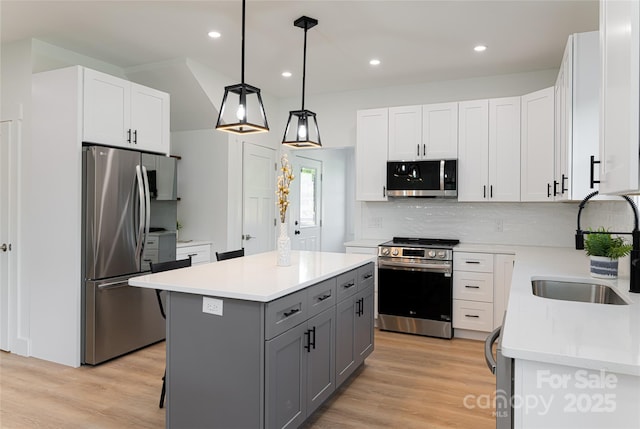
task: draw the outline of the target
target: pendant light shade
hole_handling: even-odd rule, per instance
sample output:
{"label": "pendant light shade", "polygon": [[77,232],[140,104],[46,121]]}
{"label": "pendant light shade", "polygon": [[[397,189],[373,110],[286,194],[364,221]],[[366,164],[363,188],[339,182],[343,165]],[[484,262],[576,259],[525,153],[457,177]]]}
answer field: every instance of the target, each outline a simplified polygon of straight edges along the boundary
{"label": "pendant light shade", "polygon": [[254,86],[245,83],[244,76],[245,48],[245,18],[246,0],[242,0],[242,41],[241,64],[241,83],[225,87],[225,90],[216,126],[216,129],[237,134],[246,134],[264,132],[269,131],[267,120],[261,95],[261,90]]}
{"label": "pendant light shade", "polygon": [[294,21],[294,26],[304,29],[303,73],[302,82],[302,106],[300,110],[289,111],[289,116],[282,143],[284,145],[297,148],[304,148],[321,147],[321,141],[316,117],[315,113],[305,109],[305,94],[306,72],[306,52],[307,30],[317,25],[318,20],[303,16]]}

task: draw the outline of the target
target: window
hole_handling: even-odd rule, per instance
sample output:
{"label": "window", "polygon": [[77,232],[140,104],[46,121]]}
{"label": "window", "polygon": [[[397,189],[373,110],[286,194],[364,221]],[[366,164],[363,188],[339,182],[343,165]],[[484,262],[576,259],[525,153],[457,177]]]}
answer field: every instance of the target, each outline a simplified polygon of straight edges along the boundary
{"label": "window", "polygon": [[314,168],[302,167],[299,174],[300,180],[300,227],[313,227],[317,226],[317,208],[316,199],[317,185],[317,170]]}

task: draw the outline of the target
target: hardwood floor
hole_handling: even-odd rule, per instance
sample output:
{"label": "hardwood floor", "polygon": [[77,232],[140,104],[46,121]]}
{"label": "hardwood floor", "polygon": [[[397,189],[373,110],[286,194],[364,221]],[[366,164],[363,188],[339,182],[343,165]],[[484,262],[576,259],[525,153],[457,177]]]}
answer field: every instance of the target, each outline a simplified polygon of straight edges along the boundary
{"label": "hardwood floor", "polygon": [[[375,349],[358,373],[309,419],[304,429],[319,428],[460,428],[489,429],[495,427],[493,410],[477,399],[493,398],[495,379],[484,365],[483,342],[459,339],[447,340],[377,331]],[[165,412],[157,407],[164,368],[164,343],[160,343],[96,367],[71,368],[31,358],[26,358],[2,352],[0,356],[0,427],[4,429],[43,428],[92,428],[164,428]]]}

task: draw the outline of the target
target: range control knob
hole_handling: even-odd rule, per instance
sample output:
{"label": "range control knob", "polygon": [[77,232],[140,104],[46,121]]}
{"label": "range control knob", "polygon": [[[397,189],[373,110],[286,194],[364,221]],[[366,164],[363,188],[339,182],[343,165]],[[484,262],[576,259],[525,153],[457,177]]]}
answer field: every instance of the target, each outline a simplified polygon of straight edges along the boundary
{"label": "range control knob", "polygon": [[438,258],[445,258],[446,254],[446,252],[441,250],[442,251],[438,251],[437,254]]}
{"label": "range control knob", "polygon": [[388,256],[390,252],[389,249],[390,248],[384,247],[381,250],[381,254],[384,256]]}
{"label": "range control knob", "polygon": [[392,256],[398,256],[399,252],[399,250],[395,248],[392,251]]}
{"label": "range control knob", "polygon": [[428,256],[432,258],[436,256],[436,252],[434,250],[430,250],[429,252],[428,250]]}

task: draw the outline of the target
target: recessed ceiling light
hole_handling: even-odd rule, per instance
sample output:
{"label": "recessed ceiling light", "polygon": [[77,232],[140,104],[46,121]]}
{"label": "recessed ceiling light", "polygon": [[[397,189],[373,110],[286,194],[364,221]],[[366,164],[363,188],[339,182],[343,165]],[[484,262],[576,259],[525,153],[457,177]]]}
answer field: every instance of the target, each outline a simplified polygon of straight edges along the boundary
{"label": "recessed ceiling light", "polygon": [[221,37],[221,34],[219,32],[215,31],[210,31],[208,34],[209,38],[215,38],[213,39]]}
{"label": "recessed ceiling light", "polygon": [[474,47],[474,51],[478,52],[482,52],[486,50],[487,48],[487,46],[483,45],[478,45]]}
{"label": "recessed ceiling light", "polygon": [[378,59],[371,59],[369,62],[370,65],[375,66],[379,65],[382,62]]}
{"label": "recessed ceiling light", "polygon": [[292,76],[292,73],[288,71],[283,71],[281,75],[286,78],[288,78]]}

